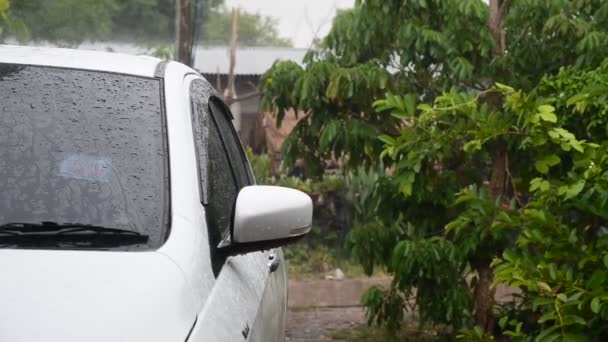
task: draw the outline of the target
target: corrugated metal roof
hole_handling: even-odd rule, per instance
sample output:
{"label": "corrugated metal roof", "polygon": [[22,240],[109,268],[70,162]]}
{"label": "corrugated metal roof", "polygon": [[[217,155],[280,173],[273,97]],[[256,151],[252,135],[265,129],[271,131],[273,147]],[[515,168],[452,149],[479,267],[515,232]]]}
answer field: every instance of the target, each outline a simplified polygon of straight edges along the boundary
{"label": "corrugated metal roof", "polygon": [[[276,60],[288,60],[301,63],[308,49],[268,47],[244,47],[237,49],[235,72],[238,75],[260,75],[270,68]],[[229,67],[229,53],[227,47],[202,48],[200,47],[196,49],[195,60],[195,69],[204,74],[227,74]]]}
{"label": "corrugated metal roof", "polygon": [[[270,68],[276,60],[288,60],[301,63],[308,49],[298,48],[276,47],[240,47],[237,51],[235,71],[237,75],[260,75]],[[218,73],[227,75],[229,67],[229,47],[199,47],[196,48],[195,59],[195,69],[204,74],[214,74]],[[138,55],[145,55],[151,53],[151,49],[131,44],[114,42],[97,42],[95,43],[84,43],[79,46],[80,49],[84,49],[102,51],[110,51]]]}

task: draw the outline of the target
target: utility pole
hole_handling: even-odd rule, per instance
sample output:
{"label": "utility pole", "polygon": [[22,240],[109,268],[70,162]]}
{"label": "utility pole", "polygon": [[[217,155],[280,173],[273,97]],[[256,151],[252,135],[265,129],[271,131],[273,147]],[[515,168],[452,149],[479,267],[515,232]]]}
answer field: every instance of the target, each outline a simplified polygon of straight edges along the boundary
{"label": "utility pole", "polygon": [[192,4],[192,0],[176,0],[176,60],[188,66],[192,66],[193,27]]}
{"label": "utility pole", "polygon": [[239,10],[233,8],[232,15],[232,22],[229,55],[229,71],[227,83],[227,86],[224,93],[224,100],[229,105],[234,118],[233,122],[236,130],[240,133],[241,127],[241,110],[240,105],[237,100],[235,81],[236,75],[235,76],[236,54],[238,40]]}
{"label": "utility pole", "polygon": [[233,8],[232,13],[232,19],[231,32],[229,54],[229,72],[228,76],[227,85],[224,96],[227,103],[231,103],[235,100],[236,96],[235,83],[235,76],[236,54],[238,38],[238,29],[239,13],[238,9]]}

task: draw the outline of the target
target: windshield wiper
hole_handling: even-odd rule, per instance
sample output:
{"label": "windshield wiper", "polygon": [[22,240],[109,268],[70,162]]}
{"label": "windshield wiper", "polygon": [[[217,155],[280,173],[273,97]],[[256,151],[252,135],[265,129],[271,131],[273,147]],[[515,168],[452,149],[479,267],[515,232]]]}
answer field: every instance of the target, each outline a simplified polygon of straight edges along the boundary
{"label": "windshield wiper", "polygon": [[21,244],[26,243],[29,245],[44,241],[48,243],[71,242],[82,244],[82,243],[94,245],[117,245],[147,243],[149,236],[135,231],[117,228],[112,228],[88,224],[74,223],[67,223],[45,222],[38,223],[20,222],[13,222],[0,225],[0,242],[7,243]]}

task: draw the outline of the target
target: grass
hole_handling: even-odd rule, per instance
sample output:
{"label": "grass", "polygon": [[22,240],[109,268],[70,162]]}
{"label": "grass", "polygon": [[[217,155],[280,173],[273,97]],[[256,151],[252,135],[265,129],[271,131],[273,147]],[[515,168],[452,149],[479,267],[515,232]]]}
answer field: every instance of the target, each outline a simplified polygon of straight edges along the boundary
{"label": "grass", "polygon": [[334,273],[337,268],[340,268],[347,278],[361,277],[366,276],[361,266],[355,261],[350,258],[347,252],[341,247],[336,232],[328,229],[324,230],[318,227],[314,227],[310,234],[297,243],[284,247],[284,251],[290,279],[304,280],[321,279],[326,275]]}
{"label": "grass", "polygon": [[337,268],[340,268],[347,278],[361,277],[365,276],[363,270],[358,264],[347,257],[339,254],[339,252],[334,251],[325,246],[311,247],[301,244],[296,244],[284,248],[286,262],[287,262],[289,277],[292,279],[304,280],[321,279],[327,274],[333,274]]}
{"label": "grass", "polygon": [[417,323],[412,322],[409,324],[404,324],[403,329],[394,333],[389,333],[384,327],[368,326],[361,326],[351,329],[335,331],[330,334],[330,339],[336,341],[341,341],[364,342],[369,341],[380,342],[378,341],[393,342],[409,341],[416,342],[432,342],[449,341],[444,337],[438,336],[437,332],[431,329],[419,329]]}

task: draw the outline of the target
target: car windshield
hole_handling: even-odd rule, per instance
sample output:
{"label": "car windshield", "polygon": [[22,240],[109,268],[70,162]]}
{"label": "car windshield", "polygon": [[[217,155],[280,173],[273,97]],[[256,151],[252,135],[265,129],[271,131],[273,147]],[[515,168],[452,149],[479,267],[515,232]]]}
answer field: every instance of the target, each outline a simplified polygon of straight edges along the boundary
{"label": "car windshield", "polygon": [[167,236],[168,203],[167,158],[163,121],[160,80],[156,79],[100,72],[46,67],[0,64],[0,92],[2,96],[0,110],[0,225],[15,222],[39,223],[52,222],[59,224],[74,223],[129,230],[149,236],[148,242],[128,247],[134,249],[148,249],[160,247]]}

